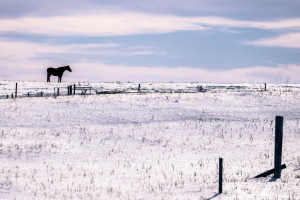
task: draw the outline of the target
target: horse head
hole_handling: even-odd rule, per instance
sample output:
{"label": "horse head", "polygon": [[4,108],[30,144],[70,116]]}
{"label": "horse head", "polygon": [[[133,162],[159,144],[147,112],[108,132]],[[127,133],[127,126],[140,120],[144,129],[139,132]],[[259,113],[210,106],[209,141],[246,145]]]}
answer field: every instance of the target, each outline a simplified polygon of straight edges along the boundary
{"label": "horse head", "polygon": [[72,71],[69,65],[67,66],[65,67],[67,67],[66,70],[70,72],[72,72]]}

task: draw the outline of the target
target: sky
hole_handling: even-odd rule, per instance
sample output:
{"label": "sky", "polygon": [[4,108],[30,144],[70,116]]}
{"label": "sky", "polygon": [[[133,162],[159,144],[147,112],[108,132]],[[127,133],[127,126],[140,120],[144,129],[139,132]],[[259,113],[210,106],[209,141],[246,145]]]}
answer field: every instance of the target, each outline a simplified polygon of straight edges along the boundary
{"label": "sky", "polygon": [[[228,83],[300,83],[300,0],[143,0],[53,0],[49,1],[31,0],[0,0],[0,80],[15,80],[46,81],[46,68],[70,65],[72,72],[65,72],[62,81],[121,81],[144,82],[193,82]],[[51,77],[51,81],[56,82],[58,77]]]}

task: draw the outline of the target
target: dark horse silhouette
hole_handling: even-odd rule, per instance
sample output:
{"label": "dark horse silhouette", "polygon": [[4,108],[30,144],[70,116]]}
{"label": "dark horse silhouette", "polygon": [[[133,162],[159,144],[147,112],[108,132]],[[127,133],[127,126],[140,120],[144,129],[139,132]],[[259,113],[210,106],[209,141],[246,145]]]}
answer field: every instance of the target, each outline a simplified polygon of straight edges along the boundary
{"label": "dark horse silhouette", "polygon": [[72,71],[69,65],[67,66],[66,66],[55,68],[51,68],[51,67],[47,69],[47,82],[50,82],[50,77],[51,75],[56,76],[58,76],[58,82],[61,82],[61,79],[64,72],[66,70],[70,72],[72,72]]}

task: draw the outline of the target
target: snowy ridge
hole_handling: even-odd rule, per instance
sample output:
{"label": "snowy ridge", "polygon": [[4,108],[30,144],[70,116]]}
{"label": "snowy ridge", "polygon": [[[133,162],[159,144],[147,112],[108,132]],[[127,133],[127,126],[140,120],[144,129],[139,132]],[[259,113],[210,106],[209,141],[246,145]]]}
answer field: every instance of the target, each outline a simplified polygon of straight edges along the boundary
{"label": "snowy ridge", "polygon": [[[74,85],[81,87],[85,86],[92,87],[92,94],[103,91],[105,92],[110,91],[123,91],[128,93],[133,92],[137,92],[139,83],[141,86],[140,91],[146,93],[192,93],[199,92],[199,87],[203,88],[202,92],[238,92],[265,91],[264,84],[218,84],[198,83],[194,82],[190,83],[144,83],[122,82],[65,82],[59,83],[37,82],[33,82],[20,81],[18,84],[18,97],[26,97],[28,93],[33,94],[38,94],[42,92],[45,95],[54,95],[54,91],[60,88],[60,95],[64,95],[67,94],[67,86],[76,84]],[[15,93],[16,82],[8,81],[0,81],[0,98],[6,98],[7,95],[11,96],[10,95]],[[267,90],[296,91],[300,91],[300,84],[267,84]]]}

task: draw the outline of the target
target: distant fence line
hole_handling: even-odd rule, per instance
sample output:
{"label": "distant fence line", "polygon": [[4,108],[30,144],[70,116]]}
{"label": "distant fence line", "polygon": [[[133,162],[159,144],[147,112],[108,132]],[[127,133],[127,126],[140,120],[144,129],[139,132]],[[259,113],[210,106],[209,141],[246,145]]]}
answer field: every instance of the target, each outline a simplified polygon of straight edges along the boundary
{"label": "distant fence line", "polygon": [[47,93],[42,91],[40,92],[29,92],[23,93],[21,96],[18,92],[18,83],[16,83],[15,90],[13,93],[4,95],[0,95],[0,98],[5,99],[13,98],[32,97],[45,97],[58,96],[77,95],[92,95],[92,89],[94,89],[90,86],[76,86],[76,84],[67,86],[68,87],[54,87],[54,92],[52,93]]}
{"label": "distant fence line", "polygon": [[91,95],[104,94],[135,93],[145,94],[148,93],[204,93],[206,92],[215,93],[223,91],[246,92],[261,91],[267,91],[267,86],[266,82],[263,86],[252,88],[246,86],[230,85],[232,86],[212,85],[208,85],[204,87],[201,85],[197,85],[191,89],[191,87],[184,89],[171,89],[151,90],[146,88],[142,89],[140,84],[137,85],[136,88],[132,88],[123,90],[118,89],[104,90],[99,91],[91,86],[83,86],[74,84],[63,87],[53,87],[53,93],[41,91],[37,92],[31,92],[29,91],[25,93],[19,94],[18,91],[18,82],[15,86],[15,91],[10,93],[11,94],[0,95],[0,98],[4,99],[5,98],[7,99],[25,97],[50,97],[76,95]]}

